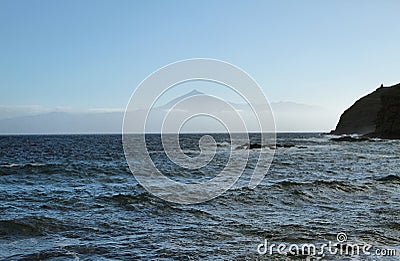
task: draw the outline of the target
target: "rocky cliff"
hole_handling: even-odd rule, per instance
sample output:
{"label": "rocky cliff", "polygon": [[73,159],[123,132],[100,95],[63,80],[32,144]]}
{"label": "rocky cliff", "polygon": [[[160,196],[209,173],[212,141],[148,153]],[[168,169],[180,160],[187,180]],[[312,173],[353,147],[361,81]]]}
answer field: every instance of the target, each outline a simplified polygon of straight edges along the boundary
{"label": "rocky cliff", "polygon": [[400,84],[398,84],[393,86],[387,87],[382,86],[370,94],[361,98],[342,114],[335,130],[330,133],[338,135],[345,134],[357,134],[375,137],[393,139],[400,139]]}

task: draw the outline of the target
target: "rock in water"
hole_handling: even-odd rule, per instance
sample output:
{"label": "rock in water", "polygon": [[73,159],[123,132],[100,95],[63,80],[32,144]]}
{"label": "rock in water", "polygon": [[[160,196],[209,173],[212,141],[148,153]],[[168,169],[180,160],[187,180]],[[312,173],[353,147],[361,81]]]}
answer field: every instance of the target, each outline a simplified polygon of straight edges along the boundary
{"label": "rock in water", "polygon": [[394,139],[400,139],[400,84],[389,87],[382,87],[356,101],[353,105],[342,114],[335,130],[330,133],[332,134],[338,135],[347,134],[356,134],[372,137]]}

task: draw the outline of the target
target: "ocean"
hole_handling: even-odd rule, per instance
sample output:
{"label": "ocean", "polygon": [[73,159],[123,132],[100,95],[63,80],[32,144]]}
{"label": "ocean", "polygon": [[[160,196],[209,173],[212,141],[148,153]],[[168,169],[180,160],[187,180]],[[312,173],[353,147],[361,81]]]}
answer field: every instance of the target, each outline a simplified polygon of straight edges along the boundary
{"label": "ocean", "polygon": [[[247,181],[255,166],[250,160],[241,178],[233,187],[217,198],[199,204],[185,205],[167,202],[152,195],[139,185],[129,169],[123,151],[121,135],[38,135],[0,136],[0,260],[294,260],[398,260],[400,252],[400,141],[380,140],[360,142],[335,142],[318,133],[279,133],[277,139],[278,147],[267,175],[255,189],[248,189]],[[195,171],[177,167],[166,156],[162,148],[159,135],[146,135],[152,161],[171,178],[183,182],[204,181],[215,176],[226,164],[230,151],[229,136],[222,134],[211,134],[218,143],[217,153],[208,167]],[[198,154],[199,134],[186,134],[181,137],[183,150],[190,156]],[[316,253],[287,251],[314,244],[317,249],[331,241],[334,247]],[[369,246],[368,250],[360,253],[341,253],[342,247],[349,245],[353,251],[356,246]],[[269,148],[250,150],[252,159]],[[276,246],[280,244],[287,247],[281,251]],[[253,134],[252,139],[257,141],[257,134]],[[391,249],[397,256],[391,255]]]}

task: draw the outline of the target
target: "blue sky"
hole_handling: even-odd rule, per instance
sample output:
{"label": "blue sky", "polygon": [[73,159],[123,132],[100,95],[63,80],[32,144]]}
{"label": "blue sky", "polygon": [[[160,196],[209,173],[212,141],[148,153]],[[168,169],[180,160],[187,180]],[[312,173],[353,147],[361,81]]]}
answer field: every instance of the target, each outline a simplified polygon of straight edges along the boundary
{"label": "blue sky", "polygon": [[357,99],[382,84],[390,85],[400,82],[400,29],[398,20],[400,1],[395,0],[377,1],[227,1],[77,1],[13,1],[1,0],[0,5],[0,106],[56,106],[87,109],[96,108],[124,108],[134,88],[149,74],[160,67],[178,60],[199,57],[219,59],[232,63],[248,72],[262,87],[270,101],[289,101],[320,106],[339,114]]}

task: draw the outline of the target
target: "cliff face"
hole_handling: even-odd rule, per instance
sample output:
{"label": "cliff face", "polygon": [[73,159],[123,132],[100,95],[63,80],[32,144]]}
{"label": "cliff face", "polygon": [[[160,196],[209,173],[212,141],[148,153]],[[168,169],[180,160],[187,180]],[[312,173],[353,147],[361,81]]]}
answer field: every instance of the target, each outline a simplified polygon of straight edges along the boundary
{"label": "cliff face", "polygon": [[397,88],[397,91],[392,93],[391,92],[392,96],[387,95],[381,97],[382,105],[381,110],[378,112],[376,124],[376,129],[372,136],[384,138],[393,139],[400,139],[400,88]]}
{"label": "cliff face", "polygon": [[342,114],[335,130],[330,133],[338,135],[345,134],[356,134],[365,135],[373,137],[396,139],[400,139],[400,84],[389,87],[381,87],[372,93],[360,99]]}

